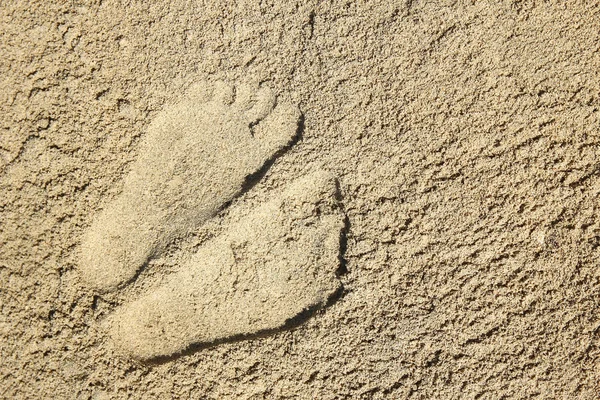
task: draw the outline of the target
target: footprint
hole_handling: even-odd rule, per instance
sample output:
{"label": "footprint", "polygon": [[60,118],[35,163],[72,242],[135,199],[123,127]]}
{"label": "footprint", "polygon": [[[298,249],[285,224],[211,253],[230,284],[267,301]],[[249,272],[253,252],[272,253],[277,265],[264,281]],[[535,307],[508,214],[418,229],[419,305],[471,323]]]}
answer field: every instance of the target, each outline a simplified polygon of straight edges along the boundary
{"label": "footprint", "polygon": [[105,291],[112,290],[131,280],[150,258],[159,254],[176,236],[194,229],[214,215],[229,201],[241,191],[247,178],[259,170],[292,142],[298,133],[300,113],[296,106],[276,103],[276,98],[269,89],[241,85],[236,89],[225,83],[193,85],[183,101],[160,112],[150,125],[141,145],[139,156],[125,179],[123,192],[99,214],[83,237],[80,249],[80,267],[83,278],[94,288]]}
{"label": "footprint", "polygon": [[319,172],[298,180],[280,195],[265,203],[243,219],[229,226],[224,233],[205,244],[178,273],[168,278],[167,283],[155,291],[123,307],[107,320],[107,328],[118,348],[137,359],[145,360],[179,354],[193,345],[208,345],[232,339],[251,336],[285,327],[307,312],[322,307],[338,292],[341,286],[336,274],[340,266],[340,242],[344,226],[344,217],[336,199],[336,181],[330,174]]}

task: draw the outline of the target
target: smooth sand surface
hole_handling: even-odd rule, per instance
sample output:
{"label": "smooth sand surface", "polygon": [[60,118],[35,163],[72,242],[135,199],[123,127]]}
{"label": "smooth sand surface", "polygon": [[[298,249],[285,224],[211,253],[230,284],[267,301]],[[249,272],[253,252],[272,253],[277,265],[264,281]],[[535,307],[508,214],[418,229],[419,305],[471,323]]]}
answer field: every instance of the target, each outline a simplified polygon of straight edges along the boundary
{"label": "smooth sand surface", "polygon": [[[109,399],[196,398],[220,399],[598,399],[600,375],[600,2],[447,2],[187,1],[125,2],[92,0],[62,2],[3,2],[0,13],[0,398]],[[278,103],[294,106],[303,114],[294,123],[299,135],[285,153],[278,150],[291,136],[242,172],[229,191],[189,226],[137,255],[132,279],[118,276],[109,291],[93,288],[82,272],[81,249],[97,218],[127,192],[128,176],[139,167],[153,124],[171,107],[184,103],[201,81],[254,85],[254,90],[219,91],[222,105],[241,98],[248,128],[256,129],[253,139],[269,138],[275,131],[250,122],[263,118],[269,106],[255,108],[257,88],[270,88]],[[247,279],[250,265],[272,270],[270,292],[248,280],[237,286],[225,279],[215,284],[233,287],[230,298],[217,291],[216,310],[243,303],[243,288],[263,294],[263,306],[252,296],[249,315],[240,305],[225,316],[244,315],[237,326],[222,319],[209,329],[193,331],[193,322],[206,323],[189,303],[180,303],[182,315],[191,310],[188,322],[163,320],[139,333],[173,348],[136,355],[138,359],[169,353],[176,355],[142,362],[131,356],[109,323],[151,295],[172,287],[196,254],[236,236],[235,225],[248,220],[297,181],[321,169],[336,179],[336,208],[326,208],[298,232],[319,232],[331,223],[330,234],[299,235],[272,248],[263,246],[286,232],[249,233],[250,259],[235,261]],[[207,186],[217,191],[232,168],[253,155],[239,152],[209,166],[222,178]],[[177,346],[151,330],[164,324],[183,324],[184,337]],[[174,203],[160,209],[193,208],[195,200],[187,194],[158,200]],[[211,302],[188,280],[179,284],[202,309]],[[185,158],[192,178],[207,172],[204,160]],[[295,239],[312,237],[298,249],[286,250]],[[305,288],[290,305],[285,294]],[[141,215],[139,221],[167,230],[163,222],[150,222]],[[283,217],[271,214],[259,219],[265,224]],[[273,253],[291,257],[289,264],[280,261]],[[196,148],[182,146],[188,156]],[[208,340],[198,332],[214,332]],[[298,259],[305,268],[295,273]],[[169,186],[165,192],[183,194]]]}

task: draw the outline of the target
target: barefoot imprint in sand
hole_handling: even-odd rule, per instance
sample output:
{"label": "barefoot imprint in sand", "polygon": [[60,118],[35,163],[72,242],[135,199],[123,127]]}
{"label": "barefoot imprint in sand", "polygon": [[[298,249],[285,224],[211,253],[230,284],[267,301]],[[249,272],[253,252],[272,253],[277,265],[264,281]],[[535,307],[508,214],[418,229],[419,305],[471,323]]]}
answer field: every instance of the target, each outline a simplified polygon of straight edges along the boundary
{"label": "barefoot imprint in sand", "polygon": [[341,287],[336,273],[340,266],[340,241],[344,226],[344,218],[336,197],[335,179],[327,173],[319,172],[298,180],[282,193],[259,207],[242,220],[230,225],[223,234],[205,244],[178,273],[170,277],[167,283],[155,291],[121,308],[106,323],[116,345],[135,358],[143,360],[180,353],[194,344],[208,344],[232,338],[238,338],[284,327],[290,320],[306,311],[322,307]]}
{"label": "barefoot imprint in sand", "polygon": [[277,99],[269,89],[242,85],[236,89],[224,83],[193,85],[183,101],[161,111],[151,123],[140,147],[139,156],[126,177],[122,193],[101,212],[84,235],[80,251],[80,271],[89,285],[101,290],[111,290],[132,279],[148,259],[162,252],[168,243],[176,236],[194,229],[218,212],[220,208],[240,192],[248,176],[256,172],[290,143],[297,135],[300,113],[297,107],[284,104],[275,105]]}

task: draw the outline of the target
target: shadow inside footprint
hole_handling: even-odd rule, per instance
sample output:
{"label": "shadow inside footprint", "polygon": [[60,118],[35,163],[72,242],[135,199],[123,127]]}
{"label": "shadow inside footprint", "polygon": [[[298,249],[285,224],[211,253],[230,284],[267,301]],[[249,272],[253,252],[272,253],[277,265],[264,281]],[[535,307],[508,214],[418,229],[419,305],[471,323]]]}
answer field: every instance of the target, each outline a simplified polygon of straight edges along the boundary
{"label": "shadow inside footprint", "polygon": [[180,357],[192,354],[199,351],[223,344],[256,339],[265,338],[280,332],[287,330],[291,330],[298,327],[306,322],[316,314],[320,310],[330,307],[344,296],[345,291],[341,284],[337,291],[333,293],[326,303],[314,305],[304,310],[297,315],[289,319],[281,326],[276,328],[264,330],[249,334],[234,335],[230,337],[218,339],[209,343],[193,343],[180,352],[168,355],[159,356],[152,358],[139,360],[146,364],[153,365],[160,365],[174,360]]}

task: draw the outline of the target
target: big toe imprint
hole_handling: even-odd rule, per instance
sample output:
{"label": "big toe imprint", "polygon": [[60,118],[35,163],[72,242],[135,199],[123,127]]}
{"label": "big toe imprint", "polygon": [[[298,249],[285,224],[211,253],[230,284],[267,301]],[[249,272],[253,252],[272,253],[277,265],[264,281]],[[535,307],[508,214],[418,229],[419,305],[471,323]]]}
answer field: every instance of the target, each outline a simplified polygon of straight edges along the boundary
{"label": "big toe imprint", "polygon": [[298,180],[282,193],[260,207],[244,219],[231,225],[222,235],[206,243],[187,265],[159,289],[123,307],[110,318],[108,323],[112,338],[118,347],[138,359],[148,359],[180,353],[194,344],[208,344],[274,330],[284,327],[304,312],[322,307],[341,287],[336,273],[340,265],[340,241],[344,224],[344,218],[337,201],[335,179],[326,173],[317,173]]}
{"label": "big toe imprint", "polygon": [[101,212],[84,235],[80,249],[80,271],[88,284],[100,290],[111,290],[132,279],[149,258],[160,253],[175,236],[192,230],[217,213],[219,209],[241,191],[247,178],[256,172],[291,143],[298,134],[300,113],[297,107],[289,104],[277,104],[276,97],[270,89],[249,85],[241,85],[237,88],[225,83],[197,84],[190,88],[184,100],[178,104],[166,107],[151,123],[140,147],[139,156],[126,177],[122,193]]}

